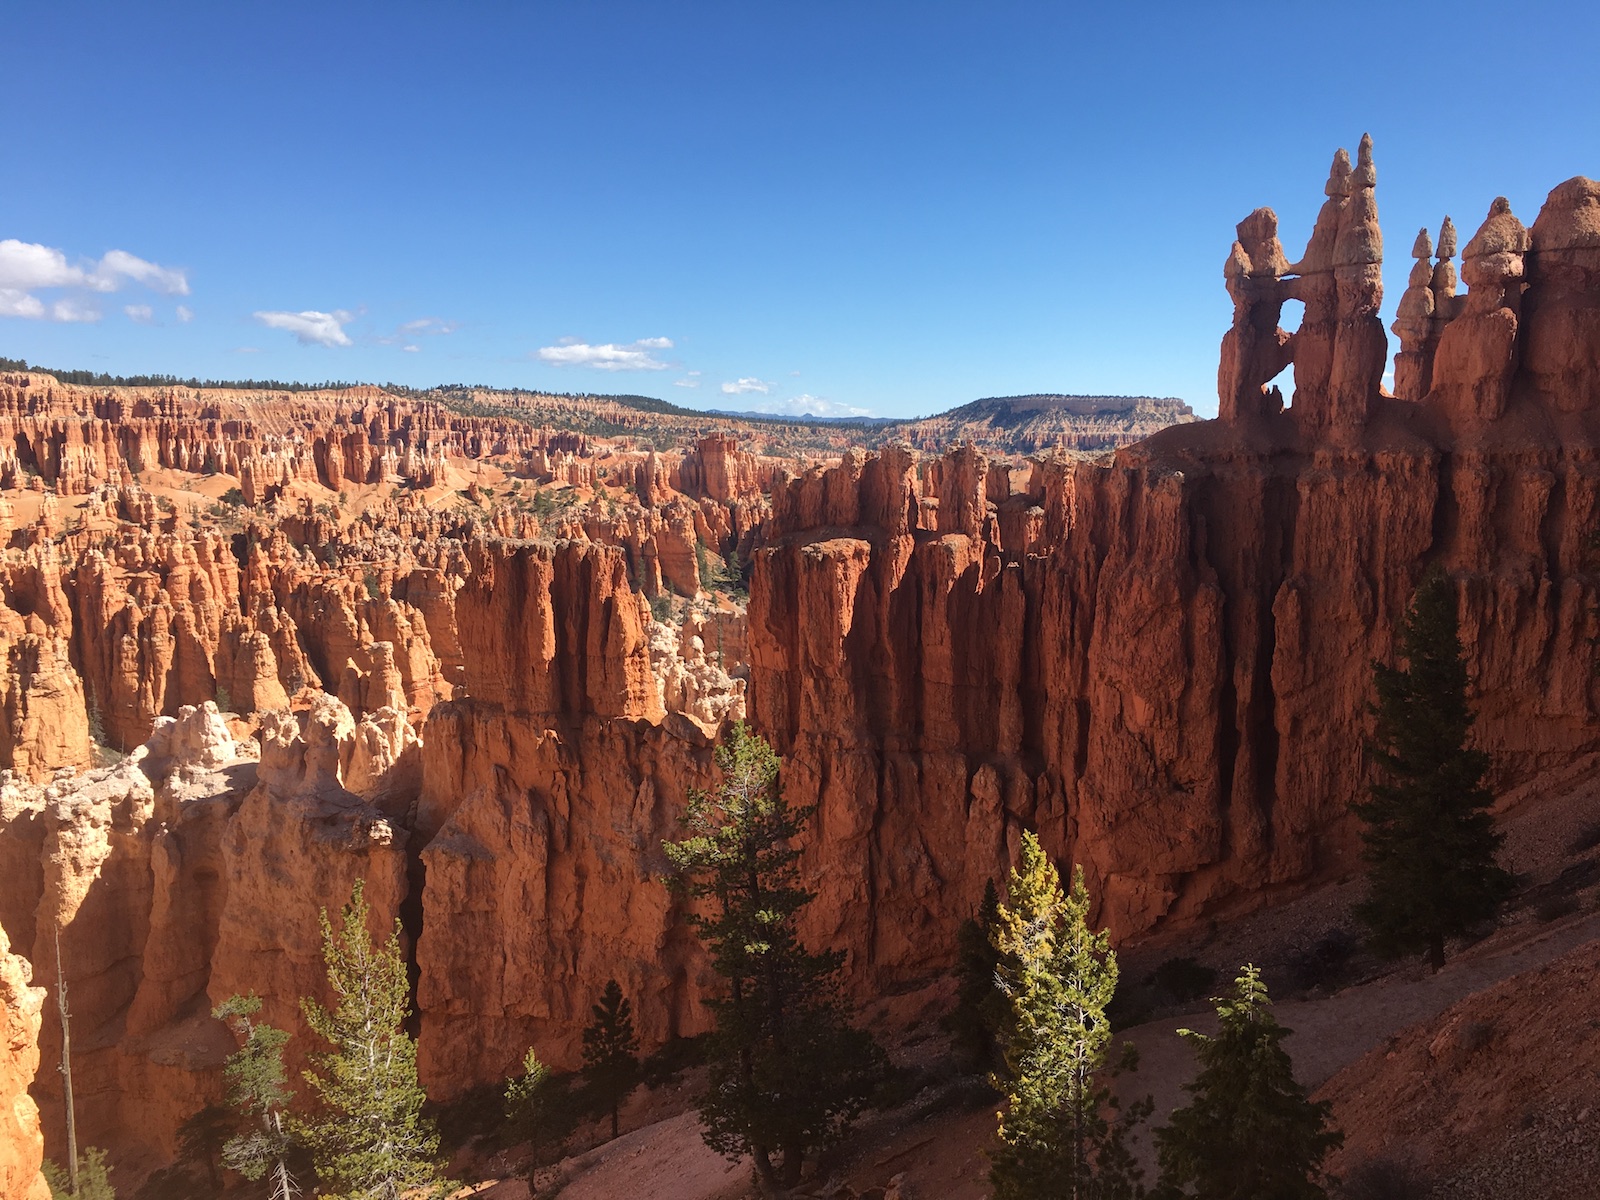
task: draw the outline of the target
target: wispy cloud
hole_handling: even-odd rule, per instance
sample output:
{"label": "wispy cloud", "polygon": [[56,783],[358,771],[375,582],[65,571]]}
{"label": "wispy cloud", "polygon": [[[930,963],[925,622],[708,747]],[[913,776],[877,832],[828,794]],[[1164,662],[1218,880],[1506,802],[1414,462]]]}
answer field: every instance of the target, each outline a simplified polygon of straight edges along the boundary
{"label": "wispy cloud", "polygon": [[188,307],[180,304],[175,308],[175,315],[179,322],[183,323],[187,323],[192,320],[194,315],[192,310]]}
{"label": "wispy cloud", "polygon": [[188,295],[190,290],[186,274],[183,270],[163,267],[121,250],[113,250],[104,255],[94,275],[102,283],[96,290],[113,291],[118,289],[120,279],[124,278],[135,281],[153,290],[170,295]]}
{"label": "wispy cloud", "polygon": [[66,298],[54,302],[50,307],[50,319],[57,322],[68,323],[90,323],[99,321],[102,315],[96,308],[71,298]]}
{"label": "wispy cloud", "polygon": [[355,315],[345,310],[336,310],[330,313],[313,310],[299,312],[277,311],[258,311],[254,313],[256,320],[267,327],[292,333],[300,344],[333,347],[346,347],[354,344],[342,327]]}
{"label": "wispy cloud", "polygon": [[669,364],[656,357],[655,351],[673,349],[673,342],[667,337],[650,337],[622,345],[610,343],[593,345],[573,339],[563,339],[556,345],[539,348],[535,353],[538,360],[553,366],[575,366],[608,371],[654,371],[668,369]]}
{"label": "wispy cloud", "polygon": [[448,335],[460,328],[460,322],[432,317],[425,317],[403,323],[399,327],[399,332],[410,335]]}
{"label": "wispy cloud", "polygon": [[786,416],[811,416],[836,418],[869,417],[874,415],[871,410],[808,394],[802,394],[794,397],[782,399],[774,398],[749,402],[746,407],[749,411]]}
{"label": "wispy cloud", "polygon": [[408,344],[402,347],[403,351],[413,353],[420,352],[421,346],[414,344]]}
{"label": "wispy cloud", "polygon": [[752,394],[768,394],[775,385],[757,378],[743,377],[735,381],[721,383],[721,391],[725,394],[733,395]]}
{"label": "wispy cloud", "polygon": [[140,324],[152,324],[154,320],[154,311],[150,305],[137,304],[124,306],[124,311],[130,320]]}
{"label": "wispy cloud", "polygon": [[434,317],[423,317],[399,324],[393,333],[373,338],[377,344],[388,346],[399,346],[404,350],[414,352],[420,349],[412,340],[422,336],[437,336],[451,334],[460,328],[461,322]]}
{"label": "wispy cloud", "polygon": [[0,241],[0,316],[68,322],[99,321],[101,313],[85,300],[70,296],[47,303],[33,292],[42,289],[58,289],[88,293],[111,293],[131,282],[165,294],[188,295],[189,286],[185,270],[164,267],[121,250],[111,250],[99,260],[72,264],[61,249],[5,238]]}
{"label": "wispy cloud", "polygon": [[33,319],[42,319],[45,315],[45,307],[38,298],[22,290],[9,288],[0,288],[0,316]]}
{"label": "wispy cloud", "polygon": [[702,372],[698,370],[692,370],[687,372],[685,377],[674,381],[675,386],[687,388],[698,388],[700,385]]}

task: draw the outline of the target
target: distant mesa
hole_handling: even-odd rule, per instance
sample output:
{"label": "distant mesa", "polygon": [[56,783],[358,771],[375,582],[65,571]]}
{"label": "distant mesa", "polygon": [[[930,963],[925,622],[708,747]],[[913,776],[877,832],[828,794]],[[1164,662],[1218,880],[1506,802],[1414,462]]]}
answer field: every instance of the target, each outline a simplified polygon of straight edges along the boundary
{"label": "distant mesa", "polygon": [[1103,451],[1130,445],[1170,425],[1199,420],[1190,405],[1179,399],[1142,396],[1106,396],[1039,393],[1018,396],[982,398],[932,416],[913,418],[785,416],[756,412],[725,412],[720,415],[742,420],[845,427],[861,432],[860,443],[870,447],[904,440],[924,449],[940,448],[961,440],[996,453],[1025,454],[1054,450]]}
{"label": "distant mesa", "polygon": [[1173,397],[1034,394],[1020,396],[984,398],[937,415],[895,427],[894,435],[927,450],[966,441],[997,453],[1031,454],[1061,449],[1085,452],[1112,450],[1133,444],[1169,426],[1198,420],[1190,405]]}
{"label": "distant mesa", "polygon": [[995,412],[1008,412],[1016,414],[1051,411],[1080,415],[1142,411],[1169,411],[1193,418],[1191,407],[1179,399],[1142,396],[1116,396],[1049,394],[1029,394],[1016,396],[984,398],[950,411],[947,416]]}

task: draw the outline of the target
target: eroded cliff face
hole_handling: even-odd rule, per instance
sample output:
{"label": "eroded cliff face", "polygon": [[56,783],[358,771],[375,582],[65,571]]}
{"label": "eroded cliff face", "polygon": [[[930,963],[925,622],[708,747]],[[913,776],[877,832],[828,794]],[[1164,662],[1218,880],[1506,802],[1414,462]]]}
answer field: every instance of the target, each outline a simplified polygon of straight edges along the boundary
{"label": "eroded cliff face", "polygon": [[30,985],[31,968],[26,960],[12,952],[4,927],[0,927],[0,1194],[20,1200],[48,1200],[50,1193],[40,1172],[44,1147],[37,1106],[28,1091],[39,1063],[38,1037],[46,992]]}
{"label": "eroded cliff face", "polygon": [[[7,890],[8,918],[28,930],[38,982],[56,987],[56,932],[72,1009],[75,1098],[81,1145],[101,1145],[138,1165],[151,1166],[174,1152],[177,1127],[190,1115],[223,1096],[222,1064],[235,1042],[209,1012],[229,994],[256,991],[265,1001],[264,1018],[285,1027],[298,1026],[297,997],[324,995],[318,913],[343,901],[356,878],[365,878],[377,933],[393,922],[406,889],[405,838],[372,803],[342,786],[344,772],[371,764],[365,749],[386,736],[380,720],[356,723],[336,698],[325,697],[299,716],[272,713],[254,738],[237,741],[214,705],[185,708],[177,719],[162,718],[151,740],[117,764],[40,787],[9,783],[1,838],[38,854],[32,879],[15,879]],[[53,1144],[58,1145],[63,1124],[59,1077],[50,1069],[33,1082]],[[61,1028],[52,1005],[38,1040],[45,1062],[60,1063]],[[302,1062],[308,1047],[301,1044],[291,1057]]]}
{"label": "eroded cliff face", "polygon": [[415,829],[423,872],[418,1004],[422,1019],[420,1070],[430,1093],[448,1097],[473,1083],[505,1077],[531,1044],[562,1066],[580,1062],[580,1035],[598,987],[614,976],[635,1000],[641,1036],[652,1043],[703,1029],[701,966],[660,882],[666,866],[660,842],[671,836],[687,787],[711,785],[711,740],[703,725],[681,711],[665,717],[647,642],[648,605],[628,588],[621,551],[588,543],[526,544],[485,549],[457,602],[468,697],[436,708],[427,725]]}
{"label": "eroded cliff face", "polygon": [[[182,1120],[222,1096],[221,1064],[234,1043],[209,1010],[235,991],[262,995],[263,1019],[294,1031],[291,1067],[315,1049],[302,1026],[298,1000],[324,992],[318,920],[364,878],[377,934],[399,917],[418,968],[424,1078],[438,1098],[507,1074],[535,1042],[548,1059],[575,1066],[595,977],[616,975],[649,1004],[640,1029],[654,1041],[703,1028],[703,969],[656,878],[686,783],[710,784],[710,742],[723,721],[744,716],[743,610],[724,599],[648,603],[667,587],[698,592],[702,563],[735,557],[759,525],[774,464],[717,437],[676,455],[589,448],[582,439],[469,420],[446,426],[422,409],[423,436],[393,405],[314,419],[267,405],[262,430],[213,422],[175,396],[136,438],[119,410],[35,377],[13,380],[30,482],[46,479],[2,515],[16,523],[3,562],[0,646],[9,646],[8,723],[0,742],[12,771],[0,789],[0,916],[54,987],[56,930],[73,1003],[79,1134],[137,1172],[171,1157]],[[279,454],[271,494],[194,508],[233,480],[266,479],[262,446]],[[53,1068],[35,1081],[53,1148],[63,1140],[59,1080]],[[58,1063],[62,1032],[52,1011],[33,1043]],[[439,486],[395,445],[441,464]],[[321,424],[353,429],[335,454]]]}
{"label": "eroded cliff face", "polygon": [[[824,887],[811,932],[852,948],[854,977],[879,992],[925,979],[931,953],[1008,862],[1018,830],[1038,827],[1053,853],[1085,864],[1102,917],[1121,938],[1349,868],[1357,839],[1346,805],[1364,790],[1362,751],[1373,658],[1390,654],[1393,627],[1424,567],[1437,562],[1456,580],[1482,744],[1507,783],[1597,745],[1591,653],[1597,578],[1587,546],[1599,519],[1600,382],[1592,317],[1600,303],[1600,214],[1594,185],[1578,179],[1556,189],[1530,236],[1498,201],[1468,251],[1477,290],[1458,316],[1515,332],[1498,344],[1446,324],[1429,371],[1433,390],[1409,402],[1382,391],[1383,356],[1370,354],[1378,247],[1370,146],[1355,169],[1341,155],[1306,260],[1289,268],[1272,223],[1256,215],[1242,225],[1228,276],[1252,287],[1225,345],[1223,420],[1170,428],[1103,464],[1041,461],[1024,489],[967,451],[921,467],[904,451],[852,456],[776,490],[765,545],[756,552],[750,605],[752,721],[785,753],[788,794],[820,806],[810,864]],[[1306,321],[1295,336],[1261,330],[1260,295],[1306,299]],[[1292,362],[1298,391],[1286,410],[1267,382]]]}
{"label": "eroded cliff face", "polygon": [[[299,998],[325,996],[318,914],[336,909],[363,878],[376,936],[403,920],[406,950],[418,964],[423,1079],[436,1099],[506,1076],[532,1044],[553,1061],[576,1066],[595,979],[620,978],[641,1001],[640,1033],[654,1041],[704,1028],[705,969],[659,881],[686,785],[711,786],[711,739],[739,692],[720,667],[700,661],[709,721],[688,707],[665,710],[648,603],[629,586],[624,550],[585,541],[533,542],[480,538],[461,549],[449,601],[461,695],[429,705],[423,745],[387,642],[375,643],[393,683],[355,709],[315,687],[245,721],[205,703],[156,720],[152,738],[112,767],[61,775],[47,786],[11,778],[0,792],[0,851],[13,871],[0,918],[25,933],[42,982],[53,986],[55,930],[72,999],[79,1136],[143,1167],[172,1155],[181,1121],[222,1096],[221,1066],[234,1041],[209,1011],[232,993],[259,993],[265,1020],[296,1032],[290,1065],[317,1049],[302,1026]],[[59,1082],[47,1072],[35,1084],[53,1144],[61,1137]],[[358,648],[374,627],[350,619],[323,632]],[[60,1024],[48,1013],[40,1042],[47,1062],[60,1059]],[[345,599],[346,616],[391,612],[392,599]],[[686,627],[710,630],[724,610],[704,605],[685,614]],[[338,580],[317,577],[335,607]]]}
{"label": "eroded cliff face", "polygon": [[670,716],[663,724],[587,717],[551,722],[534,715],[463,700],[444,707],[429,724],[418,834],[424,840],[418,1002],[422,1023],[419,1070],[430,1095],[449,1099],[474,1084],[505,1079],[531,1045],[542,1058],[570,1069],[581,1062],[581,1034],[600,989],[613,977],[633,999],[640,1039],[650,1046],[706,1030],[709,1014],[700,1002],[712,985],[709,969],[662,882],[668,870],[661,841],[681,835],[676,822],[688,788],[712,786],[711,739],[690,719]]}

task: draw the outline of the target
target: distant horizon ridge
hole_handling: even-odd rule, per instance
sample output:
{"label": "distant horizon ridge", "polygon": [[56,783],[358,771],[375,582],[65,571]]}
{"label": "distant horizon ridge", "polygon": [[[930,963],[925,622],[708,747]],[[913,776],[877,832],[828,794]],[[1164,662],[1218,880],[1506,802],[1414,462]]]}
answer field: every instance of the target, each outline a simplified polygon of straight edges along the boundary
{"label": "distant horizon ridge", "polygon": [[978,398],[939,411],[903,417],[869,415],[827,416],[814,413],[789,414],[715,407],[694,408],[638,393],[556,392],[545,389],[447,382],[421,387],[388,382],[329,380],[319,382],[243,379],[227,380],[160,374],[117,375],[80,369],[58,369],[0,355],[0,371],[49,375],[66,385],[89,387],[186,387],[198,390],[273,391],[291,392],[344,391],[370,387],[407,397],[464,391],[617,402],[632,408],[647,404],[652,410],[673,415],[717,417],[794,424],[822,424],[830,426],[866,425],[876,427],[913,424],[981,411],[985,405],[1032,403],[1032,409],[1069,408],[1078,415],[1129,411],[1142,401],[1176,405],[1182,415],[1195,416],[1193,406],[1183,398],[1169,396],[1039,392]]}

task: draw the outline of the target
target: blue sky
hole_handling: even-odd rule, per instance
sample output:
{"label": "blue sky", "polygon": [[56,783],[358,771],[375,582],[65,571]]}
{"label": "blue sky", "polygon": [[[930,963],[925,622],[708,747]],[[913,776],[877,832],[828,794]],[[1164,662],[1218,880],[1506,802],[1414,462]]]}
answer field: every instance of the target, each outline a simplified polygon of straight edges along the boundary
{"label": "blue sky", "polygon": [[1230,317],[1221,274],[1235,223],[1258,204],[1277,209],[1291,259],[1309,234],[1333,149],[1373,133],[1387,246],[1387,315],[1403,290],[1414,231],[1449,212],[1469,237],[1498,193],[1530,224],[1550,187],[1574,174],[1600,175],[1600,96],[1594,88],[1600,5],[1093,5],[1000,3],[683,3],[83,4],[34,0],[8,10],[0,134],[8,161],[0,227],[0,356],[121,373],[491,384],[655,395],[693,406],[913,415],[987,396],[1038,391],[1176,395],[1214,413],[1217,345]]}

